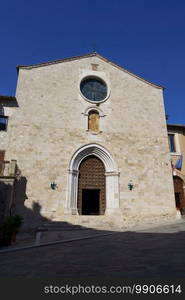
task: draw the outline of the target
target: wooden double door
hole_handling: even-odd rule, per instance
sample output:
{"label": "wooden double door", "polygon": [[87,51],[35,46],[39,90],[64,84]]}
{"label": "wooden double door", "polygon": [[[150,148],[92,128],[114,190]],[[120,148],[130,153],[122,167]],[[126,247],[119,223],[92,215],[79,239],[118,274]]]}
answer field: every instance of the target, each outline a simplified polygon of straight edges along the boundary
{"label": "wooden double door", "polygon": [[106,200],[105,173],[105,169],[104,165],[101,160],[97,156],[92,155],[85,158],[81,163],[79,168],[78,187],[78,197],[77,201],[78,213],[82,215],[101,215],[105,213],[106,205]]}

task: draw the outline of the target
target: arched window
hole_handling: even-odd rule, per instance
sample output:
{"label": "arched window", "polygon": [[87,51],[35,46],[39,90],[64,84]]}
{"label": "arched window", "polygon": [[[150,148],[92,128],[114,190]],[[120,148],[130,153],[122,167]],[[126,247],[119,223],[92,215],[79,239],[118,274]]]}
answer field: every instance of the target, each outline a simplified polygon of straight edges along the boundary
{"label": "arched window", "polygon": [[95,110],[91,110],[90,112],[89,110],[88,117],[88,130],[94,132],[99,132],[99,121],[100,115],[99,117],[99,112]]}

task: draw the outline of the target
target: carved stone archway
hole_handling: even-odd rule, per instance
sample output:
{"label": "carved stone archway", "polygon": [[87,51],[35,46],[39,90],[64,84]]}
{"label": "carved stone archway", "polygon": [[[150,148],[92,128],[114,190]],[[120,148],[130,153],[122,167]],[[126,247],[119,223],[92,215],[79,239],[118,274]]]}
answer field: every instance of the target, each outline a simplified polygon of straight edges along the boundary
{"label": "carved stone archway", "polygon": [[79,166],[83,159],[89,156],[93,155],[97,157],[101,160],[104,165],[105,169],[106,191],[106,209],[105,214],[114,214],[115,210],[119,209],[119,174],[117,166],[110,153],[103,147],[98,144],[89,144],[82,147],[75,152],[72,157],[69,166],[68,175],[68,179],[67,198],[65,212],[68,214],[78,214],[77,203],[78,186],[78,182]]}

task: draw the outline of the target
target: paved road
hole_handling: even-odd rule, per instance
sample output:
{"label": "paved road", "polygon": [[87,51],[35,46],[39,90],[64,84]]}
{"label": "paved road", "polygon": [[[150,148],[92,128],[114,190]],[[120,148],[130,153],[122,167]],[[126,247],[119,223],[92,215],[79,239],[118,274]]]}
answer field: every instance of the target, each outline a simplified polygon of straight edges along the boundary
{"label": "paved road", "polygon": [[12,277],[37,278],[49,278],[53,277],[57,278],[78,277],[84,278],[88,277],[93,278],[99,277],[110,278],[118,277],[123,278],[185,278],[185,222],[183,221],[172,225],[162,226],[154,228],[150,230],[143,230],[136,232],[120,232],[107,236],[94,238],[38,248],[9,253],[0,254],[0,278]]}

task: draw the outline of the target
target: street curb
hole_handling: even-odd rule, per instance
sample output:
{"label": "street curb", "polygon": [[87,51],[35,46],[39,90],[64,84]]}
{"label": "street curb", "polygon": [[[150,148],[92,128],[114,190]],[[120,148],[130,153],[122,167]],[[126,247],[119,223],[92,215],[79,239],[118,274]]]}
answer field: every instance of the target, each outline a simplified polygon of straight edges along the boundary
{"label": "street curb", "polygon": [[0,250],[0,254],[12,252],[15,252],[23,250],[29,250],[29,249],[42,247],[54,245],[65,243],[76,241],[84,240],[94,238],[106,236],[111,235],[118,232],[111,232],[111,233],[95,235],[85,237],[69,239],[65,240],[53,241],[54,242],[43,243],[36,245],[27,246],[16,248]]}

